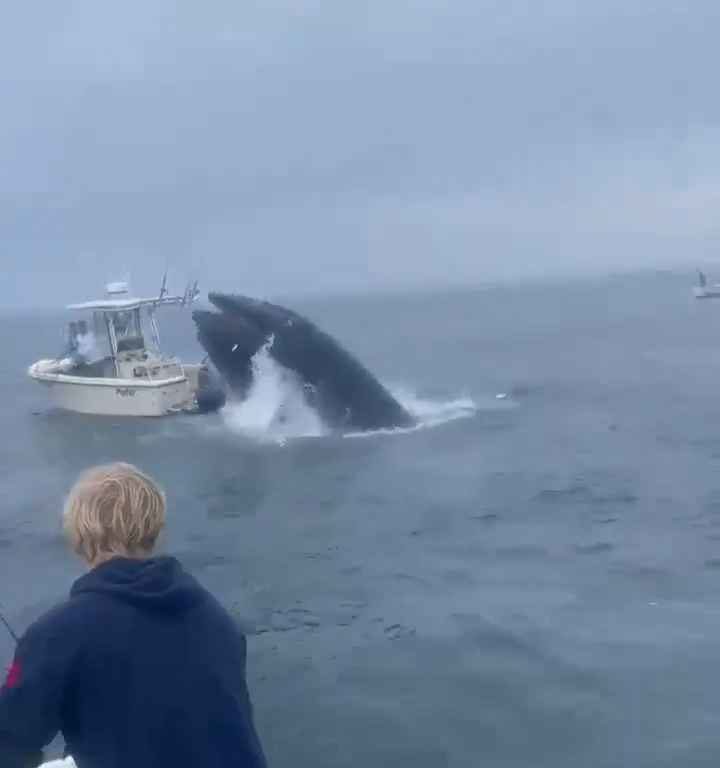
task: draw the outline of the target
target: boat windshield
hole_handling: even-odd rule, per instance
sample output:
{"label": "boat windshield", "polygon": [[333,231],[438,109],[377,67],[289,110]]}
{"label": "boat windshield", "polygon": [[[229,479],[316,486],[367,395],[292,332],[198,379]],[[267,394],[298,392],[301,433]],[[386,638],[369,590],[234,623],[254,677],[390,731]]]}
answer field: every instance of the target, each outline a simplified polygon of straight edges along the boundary
{"label": "boat windshield", "polygon": [[109,322],[113,325],[116,339],[118,352],[137,350],[142,350],[145,345],[139,308],[127,311],[114,312],[108,315]]}
{"label": "boat windshield", "polygon": [[108,313],[107,317],[113,328],[118,352],[139,351],[148,349],[159,354],[157,328],[153,321],[152,311],[144,311],[140,308],[134,308],[130,310]]}
{"label": "boat windshield", "polygon": [[[152,312],[143,312],[141,308],[135,307],[127,310],[109,311],[103,309],[94,311],[89,319],[71,320],[66,327],[63,353],[60,357],[71,358],[78,364],[86,364],[114,357],[113,344],[117,353],[140,352],[148,350],[159,354],[157,328],[153,321]],[[111,346],[111,336],[114,342]]]}

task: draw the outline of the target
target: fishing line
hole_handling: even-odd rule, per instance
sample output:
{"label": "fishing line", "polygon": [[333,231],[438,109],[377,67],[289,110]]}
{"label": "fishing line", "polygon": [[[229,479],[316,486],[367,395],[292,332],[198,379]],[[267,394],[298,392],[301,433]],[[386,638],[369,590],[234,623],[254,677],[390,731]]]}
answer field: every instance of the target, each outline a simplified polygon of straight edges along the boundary
{"label": "fishing line", "polygon": [[12,638],[17,645],[19,641],[18,637],[11,625],[2,612],[0,610],[0,621],[5,627]]}

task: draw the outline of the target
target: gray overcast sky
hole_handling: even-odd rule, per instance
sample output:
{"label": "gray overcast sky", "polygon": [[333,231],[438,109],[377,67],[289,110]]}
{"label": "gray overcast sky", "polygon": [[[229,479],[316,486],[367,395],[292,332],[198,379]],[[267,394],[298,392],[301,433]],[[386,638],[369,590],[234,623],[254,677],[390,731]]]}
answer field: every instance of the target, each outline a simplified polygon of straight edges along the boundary
{"label": "gray overcast sky", "polygon": [[444,282],[456,283],[580,270],[597,271],[720,259],[720,3],[716,0],[308,0],[61,2],[4,2],[0,35],[0,215],[6,303],[60,303],[98,294],[104,281],[129,271],[138,292],[154,289],[167,262],[179,289],[186,276],[199,277],[203,288],[232,289],[263,295]]}

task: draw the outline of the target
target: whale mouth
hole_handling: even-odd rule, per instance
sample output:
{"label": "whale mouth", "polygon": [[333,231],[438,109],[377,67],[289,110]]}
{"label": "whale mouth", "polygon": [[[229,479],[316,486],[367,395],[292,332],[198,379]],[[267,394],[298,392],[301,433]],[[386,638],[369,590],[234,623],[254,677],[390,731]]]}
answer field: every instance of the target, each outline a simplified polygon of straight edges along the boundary
{"label": "whale mouth", "polygon": [[285,326],[291,326],[295,319],[301,319],[295,313],[288,309],[265,301],[242,295],[211,292],[207,295],[209,302],[226,318],[233,318],[254,327],[258,333],[262,333],[266,336],[272,333],[274,329]]}
{"label": "whale mouth", "polygon": [[195,309],[192,313],[198,340],[207,354],[208,358],[235,396],[244,397],[251,387],[253,374],[251,360],[265,342],[266,336],[259,327],[242,313],[218,300],[212,302],[219,311],[212,309]]}

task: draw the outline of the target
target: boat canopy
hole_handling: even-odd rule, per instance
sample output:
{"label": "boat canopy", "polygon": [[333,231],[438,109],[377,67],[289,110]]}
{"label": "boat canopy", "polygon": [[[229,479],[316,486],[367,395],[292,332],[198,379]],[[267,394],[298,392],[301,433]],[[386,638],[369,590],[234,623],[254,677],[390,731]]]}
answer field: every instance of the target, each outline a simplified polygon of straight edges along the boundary
{"label": "boat canopy", "polygon": [[67,310],[115,312],[129,311],[147,306],[157,305],[159,303],[170,303],[161,301],[156,298],[129,298],[125,299],[103,299],[68,305]]}

